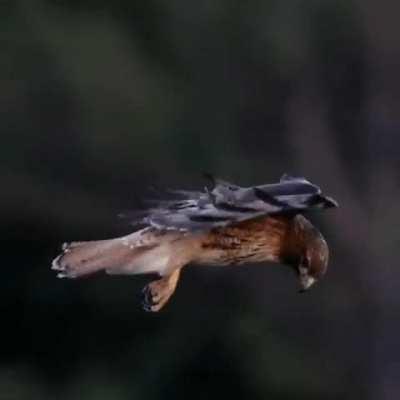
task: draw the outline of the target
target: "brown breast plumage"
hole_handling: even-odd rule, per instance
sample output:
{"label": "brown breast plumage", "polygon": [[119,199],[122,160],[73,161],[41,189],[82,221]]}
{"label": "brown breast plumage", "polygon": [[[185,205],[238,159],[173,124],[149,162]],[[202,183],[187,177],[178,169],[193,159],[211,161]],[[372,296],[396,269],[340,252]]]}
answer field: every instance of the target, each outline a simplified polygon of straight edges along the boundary
{"label": "brown breast plumage", "polygon": [[196,261],[201,264],[209,264],[226,265],[241,264],[247,262],[278,261],[283,240],[287,231],[288,223],[288,219],[283,217],[264,217],[246,221],[227,227],[214,229],[202,238],[201,246],[202,248],[199,257]]}

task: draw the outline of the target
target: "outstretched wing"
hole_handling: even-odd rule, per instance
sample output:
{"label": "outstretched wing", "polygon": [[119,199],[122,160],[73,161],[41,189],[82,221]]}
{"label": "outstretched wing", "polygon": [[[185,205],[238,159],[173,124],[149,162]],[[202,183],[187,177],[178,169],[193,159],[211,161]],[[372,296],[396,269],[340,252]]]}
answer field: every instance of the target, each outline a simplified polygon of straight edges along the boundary
{"label": "outstretched wing", "polygon": [[206,188],[204,192],[186,191],[175,191],[171,192],[179,199],[160,201],[146,211],[142,222],[160,229],[167,229],[187,231],[203,231],[232,224],[265,215],[272,215],[296,212],[317,208],[325,208],[338,206],[334,200],[322,195],[320,188],[303,178],[297,178],[284,175],[278,183],[262,185],[245,188],[224,181],[214,180],[214,186],[211,191]]}

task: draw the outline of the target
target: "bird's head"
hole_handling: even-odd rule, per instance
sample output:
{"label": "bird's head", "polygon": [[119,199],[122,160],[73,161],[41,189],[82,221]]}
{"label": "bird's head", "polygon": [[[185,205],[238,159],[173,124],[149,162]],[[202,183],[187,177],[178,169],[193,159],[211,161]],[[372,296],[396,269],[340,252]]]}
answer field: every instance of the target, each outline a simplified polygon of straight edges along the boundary
{"label": "bird's head", "polygon": [[290,264],[295,270],[299,280],[300,288],[300,292],[304,292],[312,286],[326,273],[329,259],[329,249],[327,244],[321,233],[305,218],[301,215],[297,215],[294,219],[294,225],[292,241],[292,255]]}
{"label": "bird's head", "polygon": [[315,283],[326,273],[328,264],[329,254],[329,250],[327,244],[320,233],[318,237],[314,237],[312,242],[309,243],[300,259],[298,266],[298,272],[297,270],[300,286],[300,291],[303,292],[307,290]]}

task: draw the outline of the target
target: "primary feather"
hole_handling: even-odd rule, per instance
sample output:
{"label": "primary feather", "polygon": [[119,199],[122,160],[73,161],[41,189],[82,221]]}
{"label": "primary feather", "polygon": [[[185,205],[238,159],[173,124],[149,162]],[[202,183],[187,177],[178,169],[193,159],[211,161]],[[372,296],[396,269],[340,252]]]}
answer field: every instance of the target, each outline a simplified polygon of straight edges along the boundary
{"label": "primary feather", "polygon": [[224,181],[213,179],[214,186],[211,190],[207,189],[203,192],[193,191],[172,191],[179,199],[156,202],[154,206],[145,211],[145,215],[141,222],[160,229],[168,229],[186,231],[206,231],[216,227],[222,227],[261,216],[299,212],[316,208],[325,208],[337,205],[333,200],[321,195],[321,189],[304,178],[299,178],[283,175],[278,183],[253,186],[249,187],[243,187]]}

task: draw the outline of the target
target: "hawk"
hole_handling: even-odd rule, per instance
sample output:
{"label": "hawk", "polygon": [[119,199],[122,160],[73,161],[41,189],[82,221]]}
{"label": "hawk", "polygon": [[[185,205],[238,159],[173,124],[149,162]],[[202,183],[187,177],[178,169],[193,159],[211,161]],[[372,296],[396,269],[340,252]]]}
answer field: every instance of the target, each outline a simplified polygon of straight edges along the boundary
{"label": "hawk", "polygon": [[213,187],[202,191],[171,191],[173,199],[156,201],[133,222],[142,224],[142,228],[126,236],[103,240],[63,243],[61,254],[54,259],[52,266],[59,278],[76,278],[103,270],[107,273],[129,275],[155,273],[160,277],[143,288],[143,306],[146,311],[158,312],[167,302],[175,290],[183,267],[189,264],[234,266],[246,263],[269,262],[287,264],[297,273],[301,291],[307,290],[324,275],[327,269],[329,253],[328,245],[320,232],[304,217],[303,212],[315,209],[324,209],[338,206],[337,201],[323,195],[320,188],[303,178],[284,175],[278,183],[244,187],[213,178]]}

